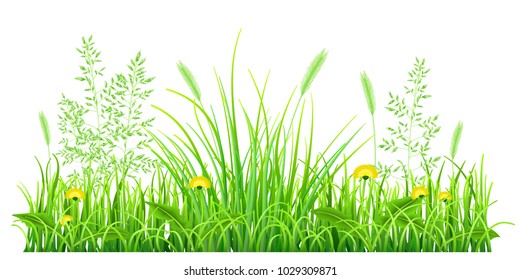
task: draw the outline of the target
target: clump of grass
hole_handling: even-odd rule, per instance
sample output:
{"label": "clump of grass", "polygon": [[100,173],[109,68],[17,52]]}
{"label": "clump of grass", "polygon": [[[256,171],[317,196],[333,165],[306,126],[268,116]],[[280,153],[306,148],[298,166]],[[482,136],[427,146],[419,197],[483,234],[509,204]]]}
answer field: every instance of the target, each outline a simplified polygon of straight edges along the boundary
{"label": "clump of grass", "polygon": [[[300,97],[294,101],[297,85],[290,94],[283,110],[273,117],[267,111],[268,104],[263,103],[270,74],[260,83],[250,70],[251,88],[259,101],[256,110],[246,110],[234,94],[234,79],[237,38],[232,59],[231,82],[228,89],[215,69],[215,74],[223,112],[219,116],[213,109],[213,104],[204,103],[194,74],[180,61],[177,66],[193,97],[172,89],[166,89],[193,108],[197,122],[185,124],[166,107],[152,106],[172,122],[175,133],[169,134],[148,128],[147,132],[154,141],[147,146],[157,159],[151,181],[146,185],[139,179],[122,178],[117,170],[105,173],[104,181],[96,183],[88,173],[79,173],[83,178],[62,176],[58,156],[43,169],[40,163],[41,181],[34,195],[23,184],[19,187],[29,206],[28,212],[14,215],[23,225],[14,223],[26,237],[25,252],[214,252],[262,252],[446,252],[491,251],[491,240],[499,236],[495,229],[501,223],[489,224],[486,212],[493,203],[490,199],[491,186],[484,173],[484,160],[470,168],[454,161],[462,130],[461,124],[455,129],[450,155],[437,170],[425,164],[423,179],[414,179],[410,190],[390,181],[374,165],[360,165],[351,172],[348,160],[372,138],[363,139],[359,146],[352,146],[352,142],[363,128],[360,124],[347,135],[346,130],[354,125],[355,117],[349,120],[324,149],[317,153],[313,153],[314,110],[312,97],[306,94],[326,59],[326,50],[321,51],[310,64],[300,85]],[[372,119],[375,111],[375,99],[368,76],[362,72],[362,81]],[[450,161],[453,167],[451,176],[445,176],[444,165]],[[310,107],[310,120],[305,120],[306,105]],[[310,122],[309,132],[303,129],[303,122]],[[241,127],[238,123],[243,120],[247,126]],[[51,163],[57,168],[50,172]]]}

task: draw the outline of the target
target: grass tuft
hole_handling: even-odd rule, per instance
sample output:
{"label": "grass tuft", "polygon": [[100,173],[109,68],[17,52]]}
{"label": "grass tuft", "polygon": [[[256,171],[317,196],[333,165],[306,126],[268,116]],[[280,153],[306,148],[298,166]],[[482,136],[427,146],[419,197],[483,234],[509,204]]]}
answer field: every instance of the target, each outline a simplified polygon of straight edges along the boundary
{"label": "grass tuft", "polygon": [[[373,135],[354,144],[364,126],[350,119],[322,150],[312,141],[321,128],[314,126],[314,104],[312,96],[304,96],[328,55],[325,50],[318,54],[307,70],[301,85],[301,95],[294,101],[297,85],[290,93],[283,110],[273,116],[264,100],[269,78],[268,73],[261,84],[250,70],[251,84],[250,93],[258,98],[257,110],[246,110],[234,94],[235,61],[238,41],[238,36],[233,52],[229,89],[215,70],[222,111],[216,113],[212,104],[203,104],[194,77],[185,65],[179,62],[178,67],[195,98],[173,89],[166,90],[193,108],[196,122],[184,123],[166,107],[151,106],[171,121],[174,132],[169,134],[152,130],[149,125],[143,127],[153,140],[145,145],[155,156],[151,181],[144,182],[141,178],[125,176],[126,171],[117,168],[107,169],[99,177],[100,168],[94,168],[68,176],[60,174],[60,159],[56,156],[45,165],[37,160],[41,177],[34,192],[23,185],[18,186],[27,202],[28,212],[13,215],[16,219],[14,225],[25,236],[24,252],[487,252],[492,251],[491,240],[500,237],[496,227],[508,222],[493,223],[488,220],[488,210],[495,202],[490,199],[492,185],[485,176],[483,156],[479,165],[457,164],[454,159],[462,130],[462,122],[456,127],[452,142],[451,157],[438,168],[433,165],[423,165],[425,176],[412,181],[412,192],[403,184],[379,173],[374,166],[366,165],[351,170],[350,158],[375,136],[375,125]],[[372,120],[375,109],[373,89],[366,73],[362,72],[361,79]],[[139,53],[131,63],[136,77],[145,75],[139,67],[144,63]],[[46,143],[50,143],[49,125],[41,112],[40,119]],[[443,173],[446,162],[452,162],[452,176]],[[423,86],[417,81],[413,94],[422,95]],[[91,39],[84,39],[87,52],[92,49]],[[120,87],[125,86],[126,77],[119,76]],[[416,60],[420,75],[424,63]],[[143,79],[141,84],[146,84],[152,79]],[[77,147],[69,152],[83,152]],[[112,164],[119,163],[114,156]],[[71,106],[77,103],[64,102]]]}

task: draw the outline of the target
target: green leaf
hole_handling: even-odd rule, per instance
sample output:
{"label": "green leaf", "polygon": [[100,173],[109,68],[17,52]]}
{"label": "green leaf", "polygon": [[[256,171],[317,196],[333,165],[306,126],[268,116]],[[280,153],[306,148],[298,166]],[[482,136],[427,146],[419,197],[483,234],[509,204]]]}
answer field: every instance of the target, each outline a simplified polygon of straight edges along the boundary
{"label": "green leaf", "polygon": [[323,207],[315,209],[311,212],[316,215],[318,219],[320,219],[324,221],[327,221],[334,224],[348,219],[348,217],[342,212],[334,208],[330,207]]}
{"label": "green leaf", "polygon": [[150,202],[146,202],[150,207],[150,213],[157,218],[167,220],[173,222],[172,226],[179,227],[182,229],[185,229],[187,225],[187,221],[181,216],[179,209],[173,207],[168,205]]}
{"label": "green leaf", "polygon": [[121,227],[113,226],[103,226],[98,232],[94,234],[94,238],[100,238],[104,240],[104,241],[117,240],[115,239],[128,240],[131,235],[128,231]]}
{"label": "green leaf", "polygon": [[491,229],[484,227],[474,227],[472,230],[470,226],[467,230],[468,231],[471,238],[477,240],[479,240],[483,238],[487,238],[487,236],[489,236],[489,240],[500,237],[498,233],[495,231]]}
{"label": "green leaf", "polygon": [[377,224],[381,225],[385,225],[391,218],[390,216],[386,215],[377,215],[376,217],[375,215],[374,222]]}
{"label": "green leaf", "polygon": [[360,225],[358,222],[348,219],[347,215],[340,211],[334,208],[330,207],[322,207],[311,211],[315,214],[318,219],[329,222],[336,227],[345,229],[354,237],[358,237],[358,238],[362,237],[362,232],[360,229]]}
{"label": "green leaf", "polygon": [[307,92],[311,85],[314,79],[317,75],[325,61],[327,57],[328,53],[326,49],[323,49],[313,60],[309,66],[302,80],[300,88],[301,88],[301,95],[303,95]]}
{"label": "green leaf", "polygon": [[402,211],[409,214],[415,213],[418,208],[422,203],[422,200],[418,199],[414,200],[410,197],[403,197],[405,198],[396,199],[389,202],[388,203],[387,207],[390,212],[395,216],[396,215],[400,212]]}
{"label": "green leaf", "polygon": [[23,222],[29,227],[34,227],[43,229],[47,228],[51,228],[51,229],[55,227],[55,224],[52,218],[49,214],[45,213],[25,213],[21,214],[13,214],[13,216],[19,219]]}
{"label": "green leaf", "polygon": [[412,225],[421,231],[425,229],[425,223],[421,216],[417,214],[401,213],[403,214],[398,215],[395,220],[396,225],[402,228],[406,228]]}
{"label": "green leaf", "polygon": [[180,60],[177,64],[178,69],[182,76],[185,81],[195,97],[200,101],[201,99],[201,94],[200,89],[192,73],[187,66],[182,63]]}

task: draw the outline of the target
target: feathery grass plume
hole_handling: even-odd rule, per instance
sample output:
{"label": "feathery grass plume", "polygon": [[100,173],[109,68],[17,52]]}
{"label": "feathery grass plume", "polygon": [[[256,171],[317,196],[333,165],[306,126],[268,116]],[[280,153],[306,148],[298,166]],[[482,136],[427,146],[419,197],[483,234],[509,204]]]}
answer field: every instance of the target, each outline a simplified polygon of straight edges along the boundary
{"label": "feathery grass plume", "polygon": [[43,134],[44,140],[47,146],[49,159],[50,157],[50,143],[51,139],[50,130],[47,119],[43,111],[40,111],[39,114],[39,119],[41,127]]}
{"label": "feathery grass plume", "polygon": [[310,87],[312,83],[312,82],[317,75],[327,57],[328,53],[326,49],[323,49],[314,59],[309,66],[302,80],[301,85],[301,95],[304,95]]}
{"label": "feathery grass plume", "polygon": [[372,84],[368,76],[364,70],[362,73],[361,71],[361,81],[367,103],[368,109],[372,116],[374,114],[376,107],[375,99]]}
{"label": "feathery grass plume", "polygon": [[178,69],[182,76],[185,81],[195,97],[200,101],[201,101],[201,94],[200,89],[192,73],[187,66],[180,61],[177,64]]}
{"label": "feathery grass plume", "polygon": [[374,165],[378,164],[377,163],[377,159],[376,152],[377,149],[376,136],[375,122],[374,115],[376,107],[374,92],[371,81],[365,71],[363,71],[360,75],[362,85],[365,96],[367,103],[368,109],[371,115],[372,119],[372,124],[374,139],[373,138],[374,146]]}
{"label": "feathery grass plume", "polygon": [[460,120],[455,129],[452,137],[450,153],[452,159],[454,159],[455,156],[457,152],[460,141],[461,136],[463,128],[463,122],[461,121]]}

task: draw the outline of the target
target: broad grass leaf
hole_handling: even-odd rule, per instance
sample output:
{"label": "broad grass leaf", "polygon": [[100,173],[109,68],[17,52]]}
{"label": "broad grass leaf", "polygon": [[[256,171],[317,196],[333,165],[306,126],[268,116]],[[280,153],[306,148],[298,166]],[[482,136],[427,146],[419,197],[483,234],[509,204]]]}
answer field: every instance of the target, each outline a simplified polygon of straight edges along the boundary
{"label": "broad grass leaf", "polygon": [[500,237],[498,233],[492,229],[491,229],[484,227],[474,227],[473,229],[469,228],[468,227],[467,231],[471,238],[476,240],[480,240],[489,236],[489,240]]}
{"label": "broad grass leaf", "polygon": [[327,221],[334,224],[348,219],[347,215],[340,211],[334,208],[330,207],[323,207],[315,209],[311,212],[316,215],[318,219],[325,221]]}
{"label": "broad grass leaf", "polygon": [[45,213],[25,213],[21,214],[13,214],[13,216],[19,219],[23,222],[29,227],[34,227],[42,229],[49,228],[54,228],[55,224],[52,218],[49,214]]}
{"label": "broad grass leaf", "polygon": [[398,216],[397,216],[395,220],[395,224],[403,229],[413,225],[414,227],[420,231],[423,231],[425,227],[425,223],[422,217],[417,214],[411,214],[411,215],[404,213],[403,213]]}
{"label": "broad grass leaf", "polygon": [[179,209],[173,207],[168,205],[150,202],[146,202],[150,207],[150,213],[157,218],[167,220],[173,222],[171,226],[180,228],[185,229],[187,225],[187,221],[181,216]]}
{"label": "broad grass leaf", "polygon": [[415,214],[418,207],[422,204],[422,200],[418,199],[414,200],[410,197],[403,197],[405,198],[396,199],[389,202],[387,206],[389,211],[395,216],[396,215],[400,212],[404,212],[409,215]]}
{"label": "broad grass leaf", "polygon": [[131,235],[128,231],[123,228],[119,227],[116,227],[107,226],[103,227],[96,233],[94,235],[95,238],[100,238],[104,240],[104,241],[117,240],[115,239],[128,240]]}
{"label": "broad grass leaf", "polygon": [[315,209],[311,213],[315,214],[318,219],[329,222],[338,228],[342,229],[346,229],[353,237],[357,237],[361,238],[362,232],[360,229],[360,225],[358,222],[348,219],[347,215],[340,211],[334,208],[330,207],[323,207]]}
{"label": "broad grass leaf", "polygon": [[384,225],[389,221],[391,220],[391,217],[387,215],[377,215],[374,219],[374,221],[375,223],[380,225]]}

